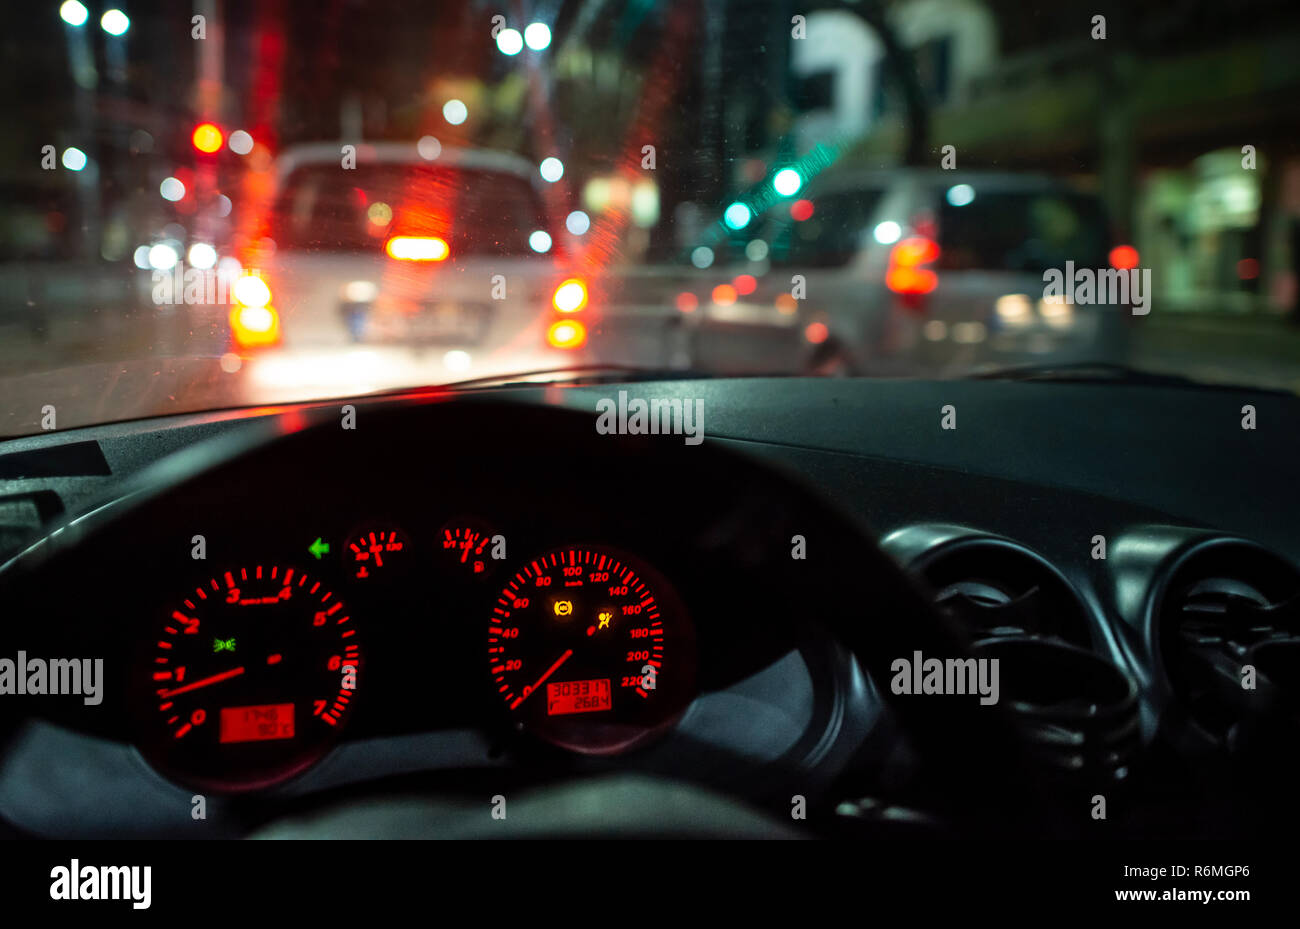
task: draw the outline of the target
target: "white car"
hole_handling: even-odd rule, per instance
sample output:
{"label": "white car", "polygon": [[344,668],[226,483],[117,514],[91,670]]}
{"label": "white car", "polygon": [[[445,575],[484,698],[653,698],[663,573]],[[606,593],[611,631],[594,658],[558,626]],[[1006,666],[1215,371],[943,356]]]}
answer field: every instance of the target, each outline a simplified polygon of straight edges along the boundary
{"label": "white car", "polygon": [[288,149],[277,161],[276,190],[254,254],[244,261],[247,278],[236,283],[230,333],[252,396],[271,389],[300,397],[391,388],[416,383],[439,383],[571,365],[585,343],[586,281],[565,271],[562,245],[548,220],[532,163],[509,153],[442,147],[435,159],[422,158],[415,143],[378,143],[357,145],[355,166],[344,167],[340,144],[318,143]]}
{"label": "white car", "polygon": [[805,333],[826,344],[828,352],[851,370],[873,373],[919,370],[917,365],[964,370],[982,363],[992,366],[1033,362],[1045,356],[1056,362],[1113,359],[1122,354],[1127,306],[1066,304],[1044,299],[1044,271],[1071,263],[1077,268],[1131,267],[1138,253],[1127,246],[1114,247],[1100,198],[1057,179],[1036,175],[928,170],[850,171],[832,169],[794,197],[770,209],[760,233],[768,244],[768,266],[748,302],[767,305],[788,298],[795,274],[804,280],[797,311]]}

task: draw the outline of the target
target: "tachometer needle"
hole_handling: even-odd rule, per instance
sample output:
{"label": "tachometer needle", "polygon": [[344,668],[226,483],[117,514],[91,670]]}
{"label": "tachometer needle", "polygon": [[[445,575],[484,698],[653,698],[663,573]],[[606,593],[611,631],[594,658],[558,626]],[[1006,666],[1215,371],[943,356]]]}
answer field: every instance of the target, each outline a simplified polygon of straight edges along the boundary
{"label": "tachometer needle", "polygon": [[160,692],[159,696],[164,698],[173,696],[224,681],[244,673],[245,670],[243,666],[216,674],[167,691]]}
{"label": "tachometer needle", "polygon": [[529,696],[539,688],[561,665],[571,657],[573,653],[572,649],[567,649],[560,657],[531,687],[525,688],[523,695],[516,699],[511,705],[512,710],[516,708]]}

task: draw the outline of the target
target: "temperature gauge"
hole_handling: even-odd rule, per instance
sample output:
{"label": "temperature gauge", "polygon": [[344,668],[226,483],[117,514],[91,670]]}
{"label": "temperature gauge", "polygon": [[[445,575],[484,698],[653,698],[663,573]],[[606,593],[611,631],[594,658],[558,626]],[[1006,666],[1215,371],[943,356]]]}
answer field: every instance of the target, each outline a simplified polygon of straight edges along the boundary
{"label": "temperature gauge", "polygon": [[357,534],[348,544],[346,554],[354,579],[367,579],[387,570],[394,564],[404,561],[403,556],[409,545],[403,533],[395,529],[384,529],[366,530]]}

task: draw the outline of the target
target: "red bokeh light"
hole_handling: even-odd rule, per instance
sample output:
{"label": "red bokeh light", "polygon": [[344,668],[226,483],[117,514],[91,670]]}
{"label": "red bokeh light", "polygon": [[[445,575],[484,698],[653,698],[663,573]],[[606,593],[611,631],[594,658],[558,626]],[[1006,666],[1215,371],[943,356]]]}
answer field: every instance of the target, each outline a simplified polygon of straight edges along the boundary
{"label": "red bokeh light", "polygon": [[1139,260],[1139,253],[1134,247],[1127,245],[1118,245],[1109,252],[1109,262],[1114,269],[1126,270],[1136,268]]}

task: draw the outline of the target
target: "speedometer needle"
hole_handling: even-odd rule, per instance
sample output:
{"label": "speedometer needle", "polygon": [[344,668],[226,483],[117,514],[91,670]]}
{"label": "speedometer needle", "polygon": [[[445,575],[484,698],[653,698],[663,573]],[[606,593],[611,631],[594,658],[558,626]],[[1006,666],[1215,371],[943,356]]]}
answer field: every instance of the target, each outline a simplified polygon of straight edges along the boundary
{"label": "speedometer needle", "polygon": [[567,649],[553,665],[530,687],[525,688],[522,695],[514,701],[511,705],[512,710],[516,708],[535,691],[566,661],[571,657],[573,653],[572,649]]}
{"label": "speedometer needle", "polygon": [[167,691],[160,692],[159,697],[170,697],[217,683],[237,676],[244,673],[245,670],[243,666],[216,674]]}

